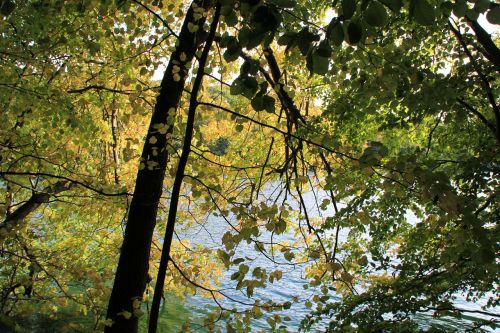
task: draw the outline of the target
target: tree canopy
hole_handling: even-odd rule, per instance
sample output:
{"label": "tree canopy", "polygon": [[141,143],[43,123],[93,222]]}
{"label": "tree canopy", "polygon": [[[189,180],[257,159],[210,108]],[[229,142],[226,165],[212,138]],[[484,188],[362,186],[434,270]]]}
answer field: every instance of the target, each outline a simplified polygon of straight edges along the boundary
{"label": "tree canopy", "polygon": [[[0,103],[2,110],[0,137],[0,330],[28,331],[45,320],[52,331],[156,332],[166,329],[157,316],[165,295],[199,294],[213,300],[214,307],[201,325],[206,331],[251,332],[254,319],[265,318],[271,332],[320,330],[331,332],[443,332],[432,321],[424,327],[417,319],[419,315],[469,318],[466,329],[480,332],[499,323],[499,230],[500,56],[499,43],[500,5],[490,0],[391,0],[215,0],[170,1],[154,0],[0,0]],[[302,270],[304,287],[312,297],[296,295],[284,301],[262,297],[261,290],[284,283],[288,267]],[[208,231],[216,247],[182,234],[197,226]],[[287,324],[299,306],[310,309],[297,328]],[[233,300],[221,283],[243,292],[243,299]],[[481,309],[462,306],[481,300]],[[189,321],[180,330],[190,332]]]}

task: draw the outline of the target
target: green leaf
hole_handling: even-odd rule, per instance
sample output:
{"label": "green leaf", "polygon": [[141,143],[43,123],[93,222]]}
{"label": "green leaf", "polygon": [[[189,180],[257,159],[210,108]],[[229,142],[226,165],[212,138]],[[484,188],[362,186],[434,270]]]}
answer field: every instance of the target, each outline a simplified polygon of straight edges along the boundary
{"label": "green leaf", "polygon": [[273,114],[275,106],[275,102],[274,98],[264,94],[259,94],[253,98],[251,102],[251,104],[255,111],[261,111],[265,110]]}
{"label": "green leaf", "polygon": [[237,39],[233,37],[228,43],[227,48],[223,55],[224,58],[226,62],[231,62],[235,60],[239,57],[242,50],[240,45]]}
{"label": "green leaf", "polygon": [[376,1],[372,1],[367,8],[365,12],[364,17],[365,21],[370,25],[376,27],[380,27],[385,26],[388,22],[388,15],[384,6],[380,2]]}
{"label": "green leaf", "polygon": [[88,48],[90,53],[95,54],[99,52],[100,50],[100,45],[98,43],[91,41],[87,41],[86,44],[87,48]]}
{"label": "green leaf", "polygon": [[245,46],[247,50],[253,49],[262,43],[263,43],[266,36],[266,32],[260,29],[253,29],[251,31],[249,39],[247,45]]}
{"label": "green leaf", "polygon": [[221,8],[221,15],[224,16],[230,15],[234,10],[233,11],[233,7],[232,3],[228,3],[230,4],[224,5]]}
{"label": "green leaf", "polygon": [[319,35],[309,32],[308,28],[306,27],[301,30],[298,34],[297,39],[297,45],[302,55],[305,56],[308,54],[309,50],[312,45],[312,42],[317,41],[320,39]]}
{"label": "green leaf", "polygon": [[263,29],[258,27],[251,28],[247,27],[243,27],[238,34],[238,38],[240,46],[244,47],[248,50],[252,49],[261,44],[266,36],[267,32]]}
{"label": "green leaf", "polygon": [[318,47],[316,52],[322,57],[326,57],[327,58],[331,57],[332,53],[332,50],[327,40],[323,40],[323,41],[319,43]]}
{"label": "green leaf", "polygon": [[276,31],[278,27],[281,22],[281,16],[277,10],[269,6],[262,5],[257,8],[253,14],[251,21],[256,27],[261,29],[265,32],[270,31]]}
{"label": "green leaf", "polygon": [[445,2],[443,2],[440,7],[442,13],[446,16],[450,16],[452,12],[453,8],[453,4],[451,2],[447,1]]}
{"label": "green leaf", "polygon": [[238,18],[234,10],[232,10],[228,15],[224,16],[224,22],[225,22],[227,26],[232,27],[236,26],[238,22]]}
{"label": "green leaf", "polygon": [[368,259],[366,255],[363,255],[362,257],[358,259],[358,263],[362,266],[366,266],[368,263]]}
{"label": "green leaf", "polygon": [[342,0],[341,4],[343,17],[346,20],[350,19],[354,14],[356,9],[356,4],[355,0]]}
{"label": "green leaf", "polygon": [[360,164],[371,165],[378,165],[383,157],[385,157],[388,153],[388,149],[383,143],[375,141],[368,141],[368,147],[364,151],[362,155],[359,160]]}
{"label": "green leaf", "polygon": [[473,21],[476,21],[479,17],[479,12],[475,11],[475,10],[467,8],[467,9],[465,14],[467,18]]}
{"label": "green leaf", "polygon": [[295,7],[296,3],[296,1],[292,0],[270,0],[267,2],[275,4],[280,7],[285,8],[291,8]]}
{"label": "green leaf", "polygon": [[248,44],[251,38],[251,33],[252,33],[251,29],[247,27],[244,27],[240,29],[238,33],[238,40],[241,46],[244,47]]}
{"label": "green leaf", "polygon": [[382,3],[395,13],[399,13],[403,5],[402,0],[380,0],[381,4]]}
{"label": "green leaf", "polygon": [[235,37],[230,35],[226,33],[225,33],[221,36],[219,44],[222,48],[226,48],[231,44],[236,42],[236,43],[238,42]]}
{"label": "green leaf", "polygon": [[223,57],[226,62],[231,62],[237,59],[238,59],[239,55],[241,50],[232,49],[228,49],[224,52]]}
{"label": "green leaf", "polygon": [[278,270],[274,271],[269,275],[269,280],[272,284],[275,280],[277,281],[281,279],[282,277],[282,271]]}
{"label": "green leaf", "polygon": [[263,103],[265,107],[265,110],[270,113],[274,113],[275,111],[275,99],[272,97],[268,95],[264,95],[263,98]]}
{"label": "green leaf", "polygon": [[363,32],[362,28],[360,24],[355,22],[350,22],[347,27],[347,31],[348,43],[354,45],[361,41],[362,36]]}
{"label": "green leaf", "polygon": [[410,0],[410,16],[414,18],[417,23],[424,25],[432,25],[435,20],[435,12],[434,7],[425,0]]}
{"label": "green leaf", "polygon": [[455,16],[460,17],[464,17],[468,8],[468,7],[465,1],[462,0],[455,3],[453,7],[453,12]]}
{"label": "green leaf", "polygon": [[255,77],[251,76],[247,76],[242,78],[243,89],[242,94],[244,96],[250,99],[254,96],[258,89],[258,83]]}
{"label": "green leaf", "polygon": [[259,1],[255,0],[251,0],[253,1],[241,1],[239,10],[241,15],[246,18],[248,18],[253,12],[255,8],[255,6],[259,4]]}
{"label": "green leaf", "polygon": [[254,292],[254,286],[250,284],[248,285],[247,286],[247,291],[246,289],[247,295],[248,297],[252,297]]}
{"label": "green leaf", "polygon": [[246,228],[242,228],[239,235],[242,240],[246,240],[248,243],[251,242],[252,230],[251,228],[245,227]]}
{"label": "green leaf", "polygon": [[259,84],[259,94],[265,94],[267,93],[267,89],[269,85],[266,81],[264,81]]}
{"label": "green leaf", "polygon": [[233,95],[238,95],[242,93],[243,91],[243,86],[240,78],[238,76],[238,78],[234,80],[230,87],[230,94]]}
{"label": "green leaf", "polygon": [[489,8],[490,2],[489,0],[478,0],[474,5],[473,9],[478,13],[483,13]]}
{"label": "green leaf", "polygon": [[487,12],[486,17],[488,21],[492,24],[495,24],[500,25],[500,6],[495,6]]}
{"label": "green leaf", "polygon": [[286,231],[286,227],[287,225],[285,220],[283,219],[279,219],[274,225],[274,232],[277,234],[281,234]]}
{"label": "green leaf", "polygon": [[273,41],[275,36],[275,32],[273,30],[272,32],[268,32],[264,33],[264,37],[262,41],[262,45],[265,47],[269,47]]}
{"label": "green leaf", "polygon": [[11,0],[3,0],[0,9],[0,13],[4,16],[6,17],[10,15],[14,10],[16,6],[15,7],[15,3]]}
{"label": "green leaf", "polygon": [[289,251],[285,252],[284,251],[284,255],[283,253],[285,259],[288,261],[290,261],[294,259],[295,255],[293,252]]}
{"label": "green leaf", "polygon": [[329,58],[321,56],[316,50],[312,55],[312,71],[317,74],[321,75],[325,75],[328,71],[329,65]]}
{"label": "green leaf", "polygon": [[340,46],[342,43],[344,39],[344,31],[342,26],[342,22],[336,21],[332,26],[330,32],[329,38],[332,44],[336,46]]}
{"label": "green leaf", "polygon": [[254,110],[259,112],[265,110],[265,106],[263,102],[262,95],[256,95],[251,101],[251,105]]}
{"label": "green leaf", "polygon": [[218,257],[222,260],[226,267],[229,267],[230,263],[230,258],[229,254],[224,251],[220,249],[217,250]]}
{"label": "green leaf", "polygon": [[291,44],[296,38],[297,37],[297,33],[291,32],[285,32],[284,34],[279,37],[277,41],[278,45],[282,45],[282,46]]}
{"label": "green leaf", "polygon": [[236,265],[241,263],[245,261],[245,259],[243,258],[238,258],[234,260],[233,260],[232,264]]}
{"label": "green leaf", "polygon": [[243,75],[256,75],[258,71],[259,67],[260,64],[258,60],[252,59],[251,58],[245,60],[240,69],[240,74]]}
{"label": "green leaf", "polygon": [[249,270],[249,266],[245,265],[246,264],[241,264],[239,267],[239,271],[243,276],[246,275]]}

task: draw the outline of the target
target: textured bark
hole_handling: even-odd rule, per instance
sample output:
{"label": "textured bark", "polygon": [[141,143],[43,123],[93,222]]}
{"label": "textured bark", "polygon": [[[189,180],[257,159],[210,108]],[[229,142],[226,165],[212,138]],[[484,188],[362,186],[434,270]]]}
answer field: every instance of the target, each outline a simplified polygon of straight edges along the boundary
{"label": "textured bark", "polygon": [[178,202],[186,165],[190,154],[192,138],[194,129],[194,124],[196,109],[198,105],[197,97],[203,80],[204,71],[212,43],[214,39],[220,16],[220,5],[217,5],[214,15],[209,34],[201,56],[199,60],[198,72],[194,81],[190,97],[190,102],[182,151],[176,173],[172,191],[167,222],[161,256],[151,309],[149,325],[149,333],[156,333],[159,310],[163,291],[166,272],[168,266],[170,250],[175,227]]}
{"label": "textured bark", "polygon": [[[134,313],[133,301],[142,298],[148,278],[150,250],[159,202],[162,192],[162,188],[168,159],[167,144],[173,130],[173,122],[168,120],[169,110],[176,110],[184,89],[186,74],[189,68],[185,68],[184,64],[191,62],[195,54],[198,45],[204,42],[199,39],[201,34],[191,33],[188,28],[188,23],[195,23],[202,28],[204,21],[204,17],[195,22],[193,16],[194,12],[192,5],[187,12],[179,36],[177,48],[172,54],[161,84],[161,89],[154,110],[141,156],[141,166],[137,175],[134,193],[131,203],[122,246],[106,317],[114,322],[111,326],[106,327],[105,332],[121,333],[138,332],[138,318],[133,315],[128,319],[123,315],[123,311]],[[193,2],[199,7],[209,8],[210,3],[197,0]],[[167,132],[162,134],[157,128],[162,125],[167,125]],[[178,73],[173,72],[174,66],[178,66],[182,69]]]}

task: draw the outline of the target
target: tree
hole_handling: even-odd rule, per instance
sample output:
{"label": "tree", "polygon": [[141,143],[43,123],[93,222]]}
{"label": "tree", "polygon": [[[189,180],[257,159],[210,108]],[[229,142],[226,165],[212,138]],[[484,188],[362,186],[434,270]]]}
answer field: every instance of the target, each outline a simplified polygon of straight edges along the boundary
{"label": "tree", "polygon": [[[191,275],[188,267],[175,258],[171,243],[185,207],[190,219],[216,212],[231,228],[223,234],[217,256],[224,268],[238,267],[231,277],[250,299],[256,290],[282,278],[282,270],[267,271],[254,266],[235,249],[244,241],[252,243],[260,254],[276,264],[306,264],[310,286],[322,290],[314,297],[315,307],[303,322],[304,329],[329,316],[331,331],[419,330],[412,315],[429,311],[459,315],[470,310],[455,307],[454,295],[465,290],[470,298],[484,297],[498,286],[497,170],[500,117],[497,103],[499,52],[494,40],[476,20],[483,13],[491,23],[498,24],[499,6],[491,2],[401,1],[344,1],[328,4],[318,1],[223,1],[168,4],[157,1],[85,1],[78,4],[3,1],[1,7],[8,33],[1,63],[8,75],[2,102],[11,110],[3,131],[6,168],[2,168],[6,197],[6,218],[1,230],[9,230],[7,253],[24,252],[19,261],[31,263],[25,274],[32,279],[40,268],[25,240],[12,241],[14,232],[26,223],[28,239],[39,237],[35,225],[25,219],[51,198],[83,188],[115,205],[113,198],[129,197],[123,189],[134,188],[129,205],[114,214],[126,217],[124,238],[105,319],[96,311],[107,332],[136,332],[150,274],[158,271],[148,330],[154,332],[167,273],[215,298],[225,294]],[[251,318],[261,317],[262,311],[287,310],[295,300],[265,303],[253,299],[238,312],[221,306],[218,315],[227,321],[227,329],[245,330]],[[322,219],[313,218],[304,198],[307,192],[329,194],[316,204],[318,212],[331,206],[335,214]],[[72,130],[45,138],[53,130],[40,127],[40,136],[33,134],[43,114],[53,117],[55,126],[64,118]],[[3,288],[4,307],[8,299],[33,285],[11,279]],[[98,227],[86,219],[81,210],[73,216],[84,229],[72,231],[77,239]],[[168,62],[160,87],[147,79],[166,55]],[[273,240],[289,230],[302,237],[294,244]],[[49,15],[34,28],[27,24],[35,11]],[[264,187],[280,180],[280,193],[266,197]],[[107,271],[94,283],[109,281],[111,259],[99,263]],[[277,314],[267,317],[271,328],[278,329],[282,318]],[[156,238],[162,245],[160,264],[155,268],[158,253],[151,249]],[[71,213],[54,206],[58,219]],[[137,129],[149,121],[144,140]],[[326,9],[334,13],[329,22],[322,22]],[[345,242],[338,237],[342,228],[350,232]],[[157,214],[163,203],[168,202],[168,214]],[[405,215],[412,212],[419,223],[409,223]],[[158,90],[151,119],[146,115]],[[343,299],[331,301],[331,288]],[[488,306],[496,306],[495,293],[489,297]],[[105,127],[107,135],[95,138],[94,134]],[[11,275],[19,264],[15,262],[5,272]],[[92,206],[102,210],[102,203],[90,199]],[[101,254],[112,257],[113,249],[100,250]],[[204,251],[202,257],[214,258],[214,251]],[[199,205],[194,214],[189,208],[192,201]],[[172,43],[166,52],[161,48],[164,41]],[[87,161],[87,170],[81,168],[78,159]],[[26,201],[14,212],[11,204]],[[119,242],[117,232],[105,232]],[[66,279],[68,286],[75,277],[70,273]],[[225,133],[216,133],[217,126],[225,127]],[[141,156],[133,156],[142,143]],[[296,201],[298,212],[288,202]],[[59,229],[47,225],[49,233]],[[209,328],[217,317],[207,320]],[[161,194],[168,190],[168,201]],[[494,316],[484,308],[481,313]]]}

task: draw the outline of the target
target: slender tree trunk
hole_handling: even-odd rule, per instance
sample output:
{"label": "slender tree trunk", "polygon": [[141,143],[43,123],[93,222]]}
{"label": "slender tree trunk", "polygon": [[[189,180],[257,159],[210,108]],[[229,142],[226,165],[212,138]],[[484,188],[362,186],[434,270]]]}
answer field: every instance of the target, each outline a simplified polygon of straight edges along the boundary
{"label": "slender tree trunk", "polygon": [[[199,25],[201,31],[205,20],[204,16],[196,21],[193,16],[194,12],[192,4],[186,14],[185,19],[178,37],[178,46],[172,54],[161,84],[161,89],[154,110],[141,156],[141,162],[137,176],[134,193],[131,203],[123,242],[112,291],[107,310],[107,318],[112,320],[113,324],[105,329],[105,333],[135,333],[138,329],[138,319],[134,314],[134,300],[141,300],[147,283],[151,243],[156,221],[156,217],[168,159],[167,144],[173,130],[173,117],[183,92],[187,71],[186,65],[190,64],[195,54],[197,46],[204,42],[200,38],[201,34],[192,33],[188,28],[188,23]],[[195,0],[193,4],[206,9],[210,8],[210,2],[206,1]]]}
{"label": "slender tree trunk", "polygon": [[120,181],[120,176],[119,172],[120,166],[120,161],[118,149],[118,138],[117,136],[118,126],[116,113],[118,113],[114,107],[111,113],[111,129],[113,142],[112,143],[112,149],[114,164],[114,176],[115,184],[119,185]]}
{"label": "slender tree trunk", "polygon": [[219,20],[220,12],[220,5],[217,4],[215,12],[208,37],[201,56],[199,60],[198,72],[194,81],[190,97],[190,102],[182,151],[177,169],[171,196],[167,225],[165,233],[160,262],[152,304],[149,325],[149,333],[156,333],[159,309],[163,292],[164,284],[168,262],[170,258],[170,250],[175,226],[178,202],[185,171],[191,148],[191,144],[194,128],[194,124],[196,109],[198,105],[197,97],[203,80],[204,72],[211,45],[214,39]]}

